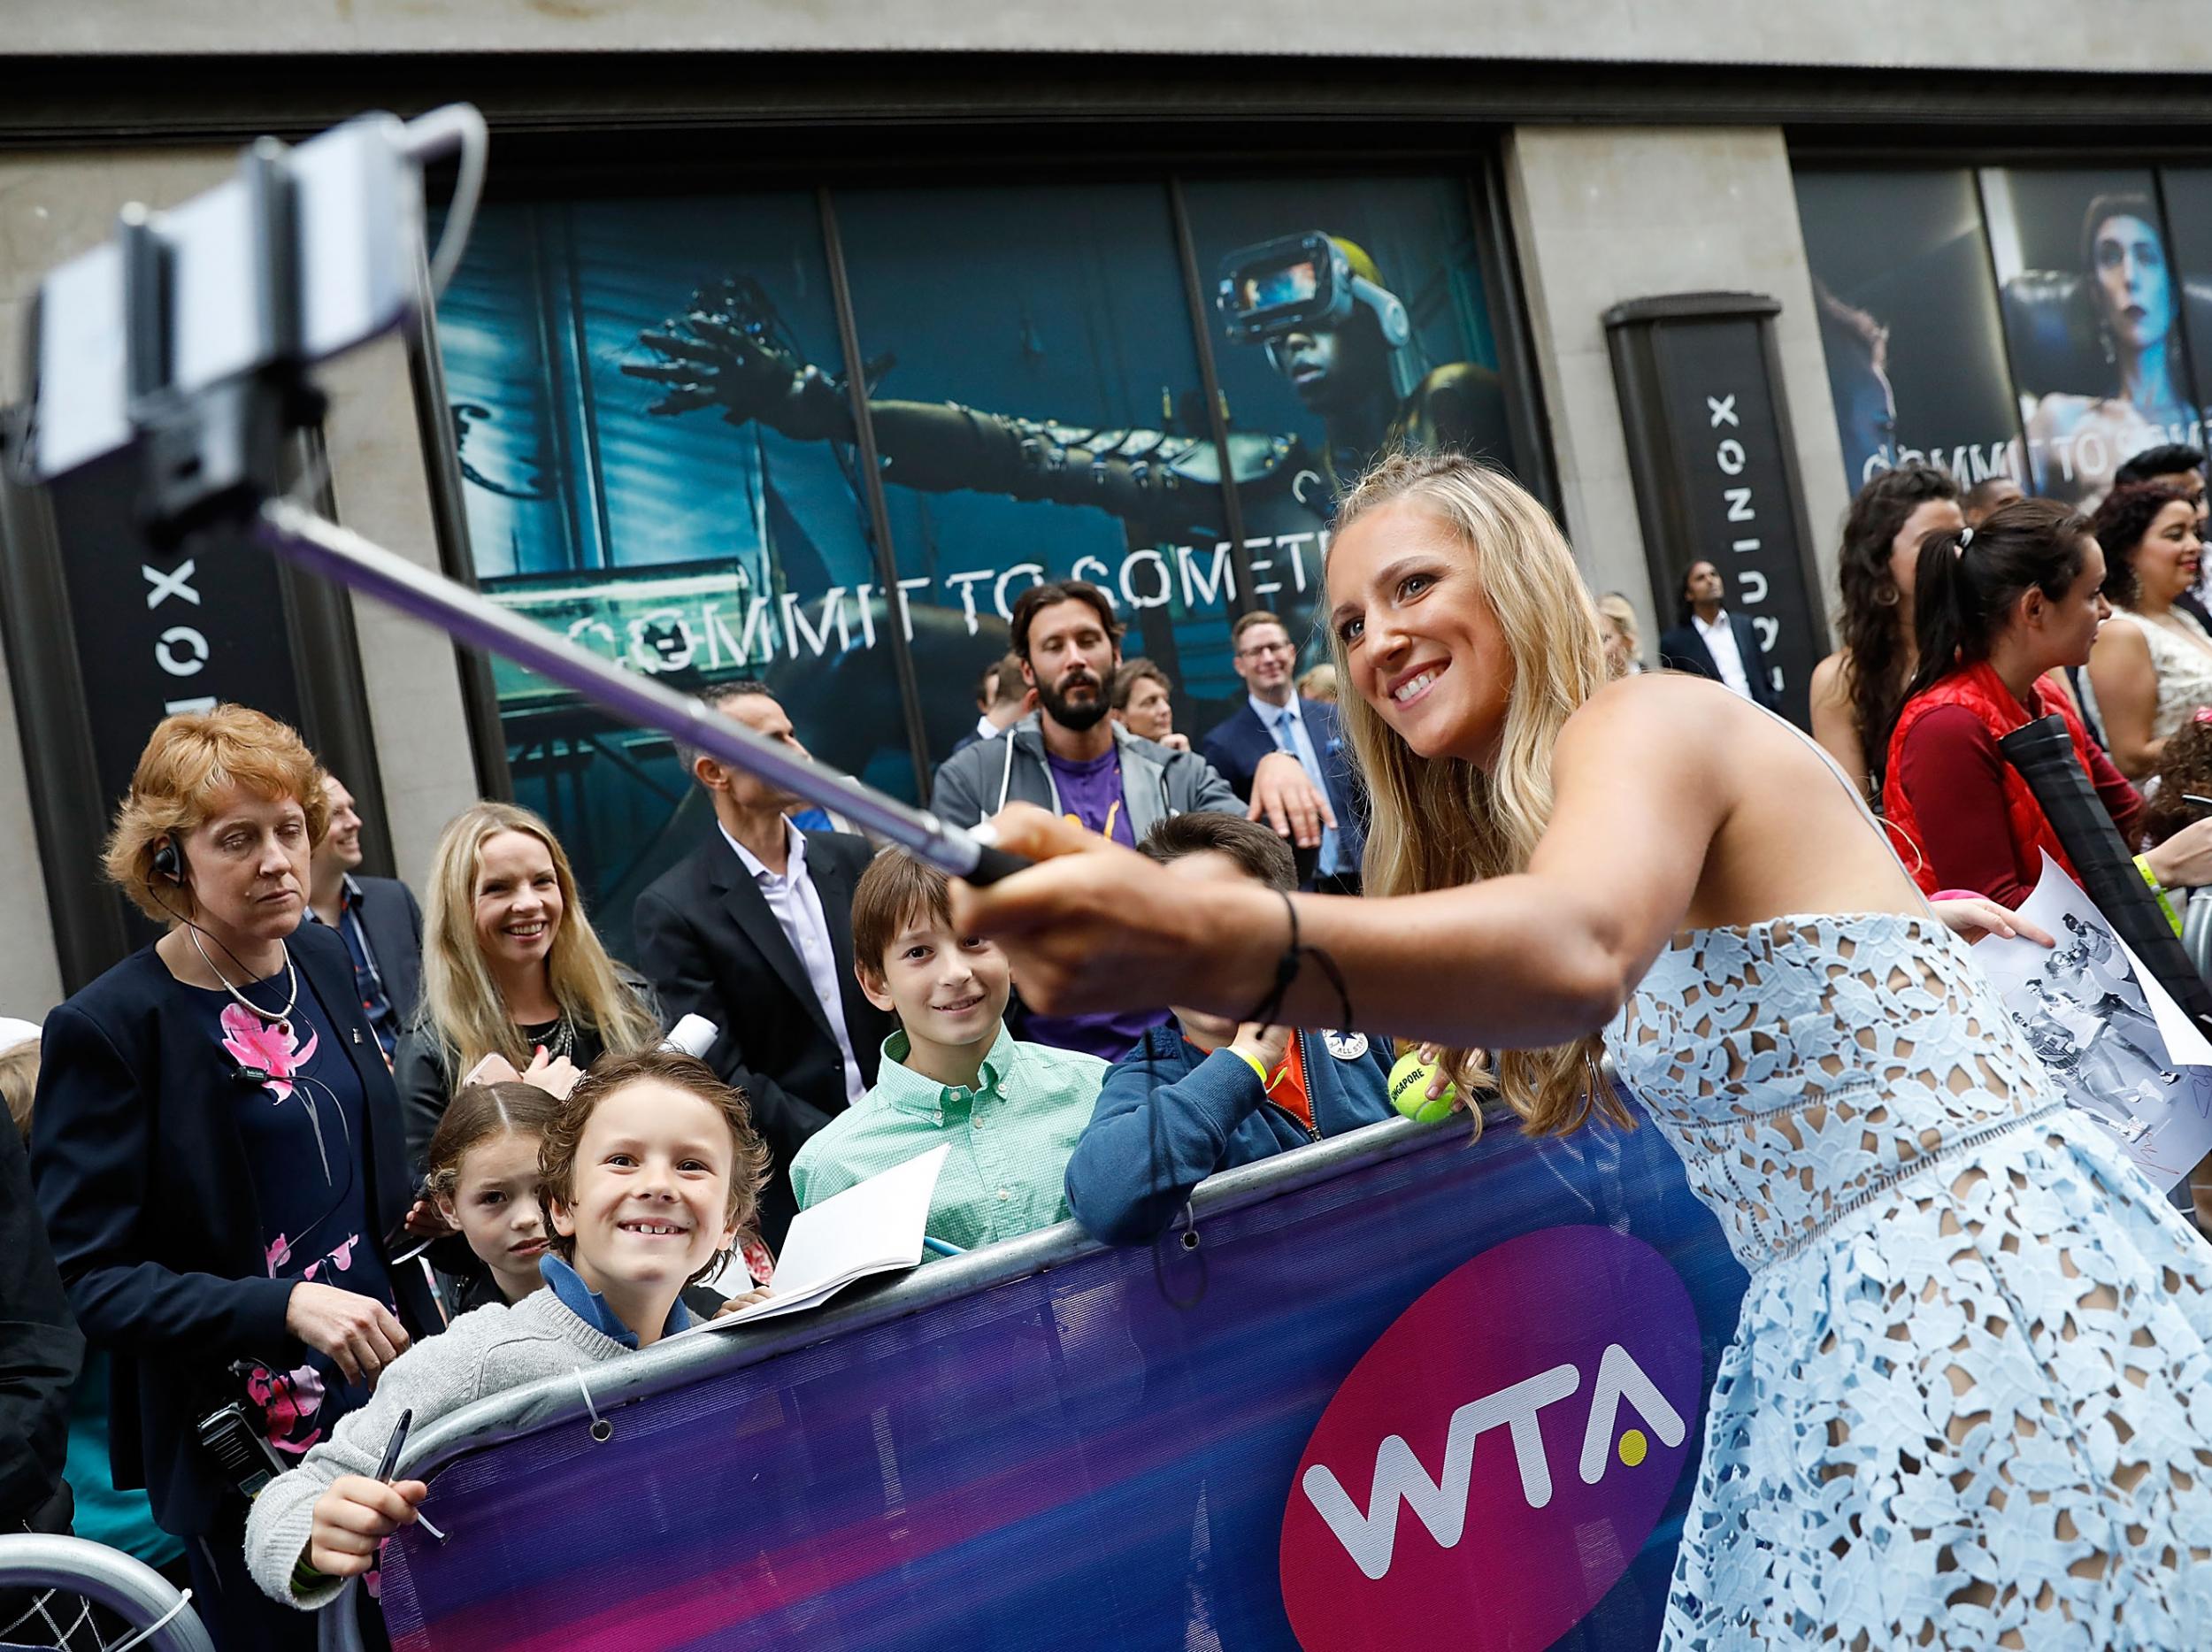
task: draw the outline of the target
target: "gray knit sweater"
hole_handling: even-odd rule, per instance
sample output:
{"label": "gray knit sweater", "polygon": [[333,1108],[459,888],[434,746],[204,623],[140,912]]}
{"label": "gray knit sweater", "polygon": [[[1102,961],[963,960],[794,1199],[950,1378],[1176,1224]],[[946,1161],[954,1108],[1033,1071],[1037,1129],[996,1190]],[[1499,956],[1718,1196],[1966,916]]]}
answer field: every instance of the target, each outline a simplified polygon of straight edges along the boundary
{"label": "gray knit sweater", "polygon": [[416,1438],[432,1422],[481,1397],[628,1355],[633,1351],[583,1321],[547,1287],[513,1305],[492,1304],[465,1313],[442,1333],[411,1348],[383,1372],[367,1405],[341,1419],[330,1438],[311,1448],[299,1464],[265,1487],[252,1504],[245,1533],[245,1553],[253,1578],[273,1599],[311,1611],[328,1603],[341,1587],[335,1579],[310,1593],[293,1588],[293,1567],[306,1554],[314,1503],[341,1475],[374,1475],[400,1411],[411,1409]]}

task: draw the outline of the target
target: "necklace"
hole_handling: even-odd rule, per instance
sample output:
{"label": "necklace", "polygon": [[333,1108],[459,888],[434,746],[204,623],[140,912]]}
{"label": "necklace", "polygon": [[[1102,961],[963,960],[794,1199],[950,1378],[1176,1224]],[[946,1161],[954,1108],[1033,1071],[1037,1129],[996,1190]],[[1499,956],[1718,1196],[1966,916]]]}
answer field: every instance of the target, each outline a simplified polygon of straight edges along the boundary
{"label": "necklace", "polygon": [[564,1009],[558,1017],[551,1032],[548,1035],[544,1047],[549,1057],[557,1059],[570,1056],[574,1049],[575,1036],[573,1025]]}
{"label": "necklace", "polygon": [[279,1011],[266,1009],[251,1000],[240,987],[230,981],[215,964],[201,941],[196,926],[187,925],[187,933],[193,948],[233,1000],[264,1021],[273,1023],[281,1031],[288,1032],[288,1018],[296,1003],[298,986],[296,969],[290,957],[288,945],[280,941],[288,976],[288,992],[286,1004]]}

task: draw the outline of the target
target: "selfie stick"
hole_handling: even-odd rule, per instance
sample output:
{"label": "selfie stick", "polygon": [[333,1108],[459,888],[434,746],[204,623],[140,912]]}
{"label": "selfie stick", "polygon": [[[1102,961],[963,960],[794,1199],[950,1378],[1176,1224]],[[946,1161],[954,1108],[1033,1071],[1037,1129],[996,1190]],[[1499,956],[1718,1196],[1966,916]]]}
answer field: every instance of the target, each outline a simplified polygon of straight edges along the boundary
{"label": "selfie stick", "polygon": [[279,556],[447,632],[459,643],[500,655],[580,694],[629,725],[661,730],[678,741],[849,818],[861,829],[890,840],[946,872],[979,886],[993,882],[1031,864],[987,842],[987,826],[964,832],[793,750],[639,673],[628,671],[299,505],[277,497],[263,503],[250,531],[252,538]]}

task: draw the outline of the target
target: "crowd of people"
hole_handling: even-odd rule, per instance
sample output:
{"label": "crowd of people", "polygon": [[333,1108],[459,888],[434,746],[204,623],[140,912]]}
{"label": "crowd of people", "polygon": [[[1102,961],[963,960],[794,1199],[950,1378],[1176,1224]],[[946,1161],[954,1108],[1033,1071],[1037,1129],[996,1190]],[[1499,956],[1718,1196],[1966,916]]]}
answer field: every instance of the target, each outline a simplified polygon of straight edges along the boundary
{"label": "crowd of people", "polygon": [[[2212,884],[2212,641],[2193,605],[2202,535],[2202,455],[2157,449],[2087,518],[2049,501],[1968,496],[1931,468],[1892,471],[1863,489],[1843,529],[1841,648],[1812,681],[1813,745],[1774,717],[1776,686],[1713,561],[1687,568],[1656,673],[1642,671],[1634,607],[1587,591],[1551,518],[1509,479],[1454,457],[1388,458],[1346,499],[1326,572],[1329,661],[1300,676],[1298,639],[1270,611],[1236,618],[1230,647],[1246,703],[1195,739],[1174,729],[1173,684],[1123,647],[1112,596],[1081,580],[1037,584],[1013,608],[1010,652],[976,683],[977,721],[936,771],[930,807],[1041,863],[985,892],[850,833],[800,824],[803,800],[702,750],[679,756],[712,806],[713,832],[636,899],[633,958],[609,956],[553,830],[512,803],[478,802],[440,834],[424,894],[365,875],[355,799],[289,727],[239,705],[173,715],[151,732],[105,849],[105,872],[162,934],[0,1047],[0,1305],[28,1326],[32,1381],[7,1387],[0,1517],[89,1532],[187,1574],[220,1648],[306,1648],[312,1618],[427,1495],[377,1469],[401,1413],[418,1427],[487,1393],[617,1358],[774,1291],[775,1256],[798,1212],[942,1145],[927,1234],[941,1255],[1074,1219],[1107,1244],[1150,1242],[1208,1176],[1392,1118],[1391,1065],[1416,1040],[1435,1078],[1551,1133],[1628,1118],[1598,1062],[1608,1046],[1754,1278],[1724,1367],[1670,1610],[1671,1644],[1792,1644],[1822,1574],[1857,1543],[1948,1545],[1861,1613],[1862,1643],[1960,1646],[2118,1620],[2157,1625],[2203,1610],[2212,1501],[2206,1431],[2123,1370],[2199,1374],[2212,1354],[2212,1256],[2097,1129],[2069,1116],[1956,936],[2004,933],[2058,837],[1996,742],[2031,717],[2055,716],[2155,891]],[[2074,1328],[2075,1402],[2142,1471],[2044,1462],[2039,1506],[2004,1491],[2050,1402],[1975,1423],[1959,1394],[2043,1394],[2057,1316]],[[704,696],[717,712],[796,749],[793,723],[764,684],[738,680]],[[1795,1495],[1807,1418],[1855,1468],[1836,1495]],[[0,1603],[64,1645],[96,1631],[47,1598]],[[716,1029],[698,1056],[664,1041],[690,1015]],[[1955,1637],[1962,1602],[1993,1636]]]}
{"label": "crowd of people", "polygon": [[1812,732],[1884,818],[1898,849],[1924,890],[1965,889],[2014,904],[2036,887],[2045,855],[2079,875],[2032,788],[2003,756],[2000,741],[2032,719],[2060,718],[2088,780],[2177,928],[2188,894],[2212,882],[2212,808],[2194,778],[2168,776],[2165,765],[2193,760],[2182,731],[2212,711],[2212,637],[2198,590],[2205,518],[2204,452],[2170,444],[2142,451],[2119,468],[2114,487],[2089,513],[2024,496],[2009,479],[1992,479],[1963,492],[1945,471],[1908,465],[1870,480],[1851,505],[1839,554],[1841,648],[1821,664],[1811,683]]}
{"label": "crowd of people", "polygon": [[[1068,1218],[1070,1164],[1116,1062],[1172,1024],[1169,1010],[1056,1019],[1020,1004],[1001,949],[952,931],[944,875],[845,831],[801,827],[802,800],[699,750],[679,756],[712,806],[714,833],[636,899],[634,963],[608,955],[555,832],[526,808],[481,801],[442,831],[420,903],[404,883],[365,875],[356,800],[289,728],[247,707],[173,715],[151,733],[105,851],[106,873],[164,934],[32,1026],[0,1057],[13,1095],[18,1254],[42,1263],[6,1295],[45,1327],[43,1410],[25,1420],[21,1483],[1,1482],[12,1517],[67,1530],[71,1465],[83,1526],[187,1578],[223,1647],[308,1646],[319,1605],[404,1509],[361,1477],[400,1408],[417,1418],[557,1364],[607,1357],[772,1287],[774,1256],[796,1211],[943,1141],[955,1143],[928,1218],[938,1249],[968,1249]],[[939,771],[939,813],[970,825],[1015,799],[1048,803],[1112,841],[1297,887],[1357,887],[1356,800],[1333,705],[1293,684],[1295,649],[1273,615],[1246,615],[1235,658],[1252,704],[1205,740],[1219,765],[1172,730],[1171,686],[1156,665],[1120,657],[1121,626],[1104,593],[1074,582],[1032,590],[1017,608],[1013,651],[977,685],[978,724]],[[1348,1088],[1282,1029],[1186,1024],[1213,1119],[1230,1120],[1218,1152],[1194,1140],[1173,1174],[1186,1189],[1213,1170],[1389,1115],[1372,1060]],[[728,1126],[641,1143],[594,1226],[595,1160],[553,1177],[556,1145],[579,1152],[641,1091],[663,1111],[680,1092]],[[1117,1237],[1168,1219],[1142,1156],[1087,1181]],[[706,703],[767,739],[798,746],[789,717],[764,684],[739,680],[710,688]],[[56,1622],[50,1598],[4,1604],[63,1644],[93,1644],[93,1617]],[[717,1029],[701,1057],[662,1049],[666,1030],[688,1015]],[[1171,838],[1194,822],[1211,823],[1221,841]]]}

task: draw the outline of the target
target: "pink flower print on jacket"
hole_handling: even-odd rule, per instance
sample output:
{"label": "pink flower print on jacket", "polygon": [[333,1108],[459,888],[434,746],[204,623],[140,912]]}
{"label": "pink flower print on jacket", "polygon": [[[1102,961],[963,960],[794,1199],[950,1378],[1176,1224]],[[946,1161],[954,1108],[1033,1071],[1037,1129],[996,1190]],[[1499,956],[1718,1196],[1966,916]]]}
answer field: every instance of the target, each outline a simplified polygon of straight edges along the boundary
{"label": "pink flower print on jacket", "polygon": [[263,1412],[265,1435],[273,1449],[292,1455],[304,1455],[321,1437],[322,1430],[313,1422],[322,1405],[325,1392],[321,1377],[311,1364],[279,1376],[257,1362],[246,1379],[249,1395]]}
{"label": "pink flower print on jacket", "polygon": [[266,1258],[269,1275],[272,1279],[278,1277],[280,1269],[289,1260],[290,1252],[288,1236],[280,1233],[266,1248]]}
{"label": "pink flower print on jacket", "polygon": [[239,1004],[226,1004],[219,1015],[223,1048],[245,1069],[257,1069],[267,1074],[266,1086],[279,1102],[289,1098],[295,1087],[289,1080],[314,1055],[319,1039],[311,1029],[305,1047],[296,1047],[288,1023],[265,1023]]}
{"label": "pink flower print on jacket", "polygon": [[317,1262],[308,1264],[303,1271],[303,1278],[312,1281],[326,1261],[330,1264],[335,1271],[343,1272],[350,1269],[353,1251],[359,1241],[359,1235],[354,1234],[349,1236],[341,1244]]}

